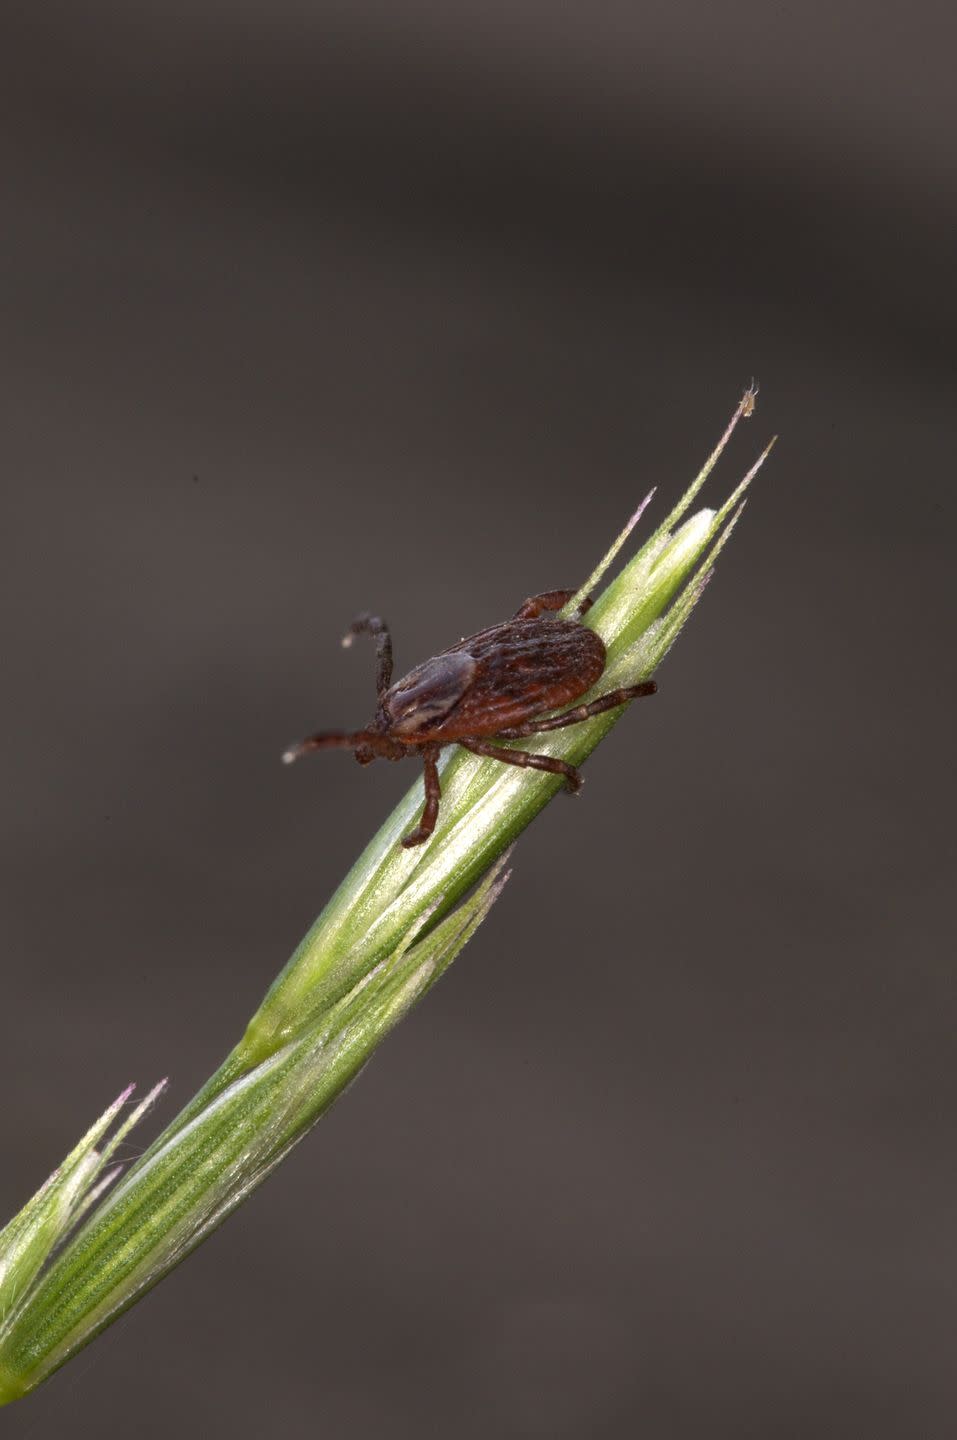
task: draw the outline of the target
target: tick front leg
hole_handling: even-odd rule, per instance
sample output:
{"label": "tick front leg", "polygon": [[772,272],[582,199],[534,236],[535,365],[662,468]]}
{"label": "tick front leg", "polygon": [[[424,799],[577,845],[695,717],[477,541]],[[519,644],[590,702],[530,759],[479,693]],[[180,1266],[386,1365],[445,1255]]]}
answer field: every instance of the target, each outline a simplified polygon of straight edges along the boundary
{"label": "tick front leg", "polygon": [[557,758],[499,746],[487,740],[475,738],[456,741],[464,748],[478,755],[491,758],[522,768],[530,768],[561,775],[565,778],[568,789],[573,793],[577,792],[583,784],[583,778],[576,768]]}
{"label": "tick front leg", "polygon": [[343,647],[350,647],[355,636],[362,633],[369,633],[375,637],[377,649],[377,669],[376,680],[377,696],[380,697],[390,687],[393,668],[393,659],[391,635],[387,623],[381,618],[364,612],[354,619],[342,640]]}
{"label": "tick front leg", "polygon": [[508,739],[521,738],[577,724],[593,716],[622,705],[631,700],[654,694],[657,689],[655,681],[645,681],[636,685],[615,690],[590,702],[549,718],[529,720],[521,725],[502,730],[501,736]]}
{"label": "tick front leg", "polygon": [[[537,618],[545,612],[557,612],[572,598],[576,591],[570,589],[547,592],[527,599],[516,613],[514,619]],[[576,612],[578,616],[583,614],[593,605],[593,598],[589,595],[583,599]]]}
{"label": "tick front leg", "polygon": [[433,833],[438,813],[441,793],[437,765],[440,746],[425,746],[422,751],[424,770],[425,804],[420,821],[417,827],[402,838],[402,845],[407,848],[415,847],[427,840]]}

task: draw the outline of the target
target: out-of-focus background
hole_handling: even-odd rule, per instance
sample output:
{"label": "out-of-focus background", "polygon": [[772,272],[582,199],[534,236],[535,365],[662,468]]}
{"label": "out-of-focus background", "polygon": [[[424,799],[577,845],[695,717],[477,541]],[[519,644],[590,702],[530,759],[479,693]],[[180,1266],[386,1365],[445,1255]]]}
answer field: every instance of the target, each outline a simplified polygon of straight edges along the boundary
{"label": "out-of-focus background", "polygon": [[955,176],[952,19],[942,5],[623,4],[465,3],[8,3],[0,23],[2,262],[0,901],[0,1215],[12,1213],[124,1083],[172,1075],[167,1120],[212,1070],[361,845],[414,776],[332,755],[284,772],[283,744],[313,727],[365,721],[373,694],[372,652],[337,645],[346,621],[367,606],[389,616],[402,667],[511,612],[528,592],[579,581],[652,483],[660,517],[700,464],[752,374],[762,394],[707,493],[721,499],[773,431],[782,437],[702,608],[660,675],[660,696],[628,716],[591,762],[581,802],[555,802],[520,842],[508,892],[460,962],[296,1156],[184,1267],[41,1392],[3,1415],[6,1435],[368,1437],[945,1437],[953,1433],[957,1312],[952,774],[952,636]]}

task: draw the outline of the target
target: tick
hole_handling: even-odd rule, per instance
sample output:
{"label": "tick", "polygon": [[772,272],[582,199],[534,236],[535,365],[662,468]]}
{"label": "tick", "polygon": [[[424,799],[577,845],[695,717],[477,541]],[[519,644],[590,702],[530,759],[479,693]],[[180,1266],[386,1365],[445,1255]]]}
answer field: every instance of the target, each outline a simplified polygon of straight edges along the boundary
{"label": "tick", "polygon": [[578,621],[592,603],[587,597],[570,620],[555,615],[576,592],[558,589],[529,598],[512,619],[472,635],[420,665],[394,684],[391,634],[384,620],[366,613],[355,618],[342,643],[348,646],[361,632],[375,636],[377,647],[377,709],[370,726],[357,732],[321,731],[290,747],[282,757],[287,764],[310,752],[328,748],[350,748],[361,765],[378,758],[396,761],[414,753],[423,757],[425,804],[419,824],[401,840],[404,847],[418,846],[433,833],[439,811],[440,789],[437,762],[442,747],[453,742],[472,752],[508,764],[563,775],[569,790],[576,793],[583,783],[579,770],[563,760],[505,746],[501,742],[564,728],[656,691],[653,680],[615,689],[589,702],[555,714],[547,714],[583,696],[600,678],[606,666],[606,650],[601,637]]}

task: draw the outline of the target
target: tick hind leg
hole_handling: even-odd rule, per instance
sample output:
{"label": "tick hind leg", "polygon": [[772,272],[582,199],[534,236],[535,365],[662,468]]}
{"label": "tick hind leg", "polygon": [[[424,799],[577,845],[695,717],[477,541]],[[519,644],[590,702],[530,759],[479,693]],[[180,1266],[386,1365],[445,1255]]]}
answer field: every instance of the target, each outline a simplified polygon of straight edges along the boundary
{"label": "tick hind leg", "polygon": [[569,791],[575,794],[583,785],[583,779],[579,771],[571,765],[557,758],[509,748],[497,745],[488,740],[477,738],[459,739],[457,743],[473,753],[522,768],[530,768],[564,776]]}
{"label": "tick hind leg", "polygon": [[402,838],[402,845],[407,849],[421,844],[430,837],[434,830],[438,813],[441,793],[437,765],[439,746],[427,746],[422,749],[424,772],[425,804],[421,818],[417,827]]}
{"label": "tick hind leg", "polygon": [[342,640],[343,646],[347,648],[351,646],[355,636],[362,633],[369,633],[375,637],[377,650],[377,667],[376,680],[377,696],[381,697],[391,684],[393,665],[393,659],[391,635],[387,624],[382,618],[363,612],[354,619]]}
{"label": "tick hind leg", "polygon": [[645,681],[633,686],[620,688],[590,702],[548,718],[531,719],[518,726],[504,729],[498,733],[505,739],[522,738],[536,734],[563,728],[579,723],[593,716],[622,705],[631,700],[654,694],[657,688],[655,681]]}
{"label": "tick hind leg", "polygon": [[[537,618],[545,612],[557,612],[577,593],[574,589],[545,592],[527,599],[515,614],[514,619],[528,619]],[[580,617],[593,605],[593,599],[590,595],[583,598],[575,613]]]}

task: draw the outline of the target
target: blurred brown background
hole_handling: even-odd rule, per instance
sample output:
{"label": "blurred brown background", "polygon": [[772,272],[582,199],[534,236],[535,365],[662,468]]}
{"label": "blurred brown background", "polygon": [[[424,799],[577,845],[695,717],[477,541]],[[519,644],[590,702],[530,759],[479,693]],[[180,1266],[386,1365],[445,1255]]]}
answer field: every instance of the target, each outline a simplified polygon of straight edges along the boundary
{"label": "blurred brown background", "polygon": [[354,611],[379,607],[393,623],[401,667],[510,612],[530,591],[579,581],[650,484],[660,485],[657,519],[695,472],[752,373],[763,383],[758,408],[708,491],[721,498],[773,431],[782,438],[703,607],[661,674],[661,690],[593,758],[581,802],[554,804],[519,844],[509,891],[458,965],[305,1146],[203,1250],[44,1390],[2,1416],[7,1435],[463,1437],[950,1437],[954,1430],[955,986],[951,764],[955,193],[952,17],[942,6],[708,4],[380,3],[6,3],[0,28],[2,225],[2,904],[0,1215],[12,1213],[126,1081],[173,1077],[167,1119],[211,1071],[360,846],[414,775],[333,755],[284,773],[280,749],[310,727],[363,722],[371,708],[373,655],[337,645]]}

